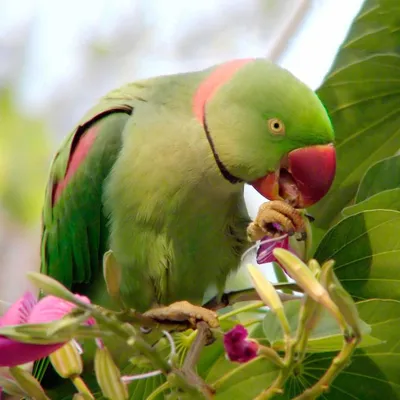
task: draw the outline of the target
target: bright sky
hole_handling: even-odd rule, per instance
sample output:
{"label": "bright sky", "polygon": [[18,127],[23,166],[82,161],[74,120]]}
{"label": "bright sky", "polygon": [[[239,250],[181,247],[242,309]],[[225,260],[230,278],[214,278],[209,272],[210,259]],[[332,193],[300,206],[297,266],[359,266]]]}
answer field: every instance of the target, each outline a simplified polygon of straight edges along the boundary
{"label": "bright sky", "polygon": [[[50,95],[52,89],[59,83],[73,78],[81,66],[80,51],[86,40],[95,37],[106,41],[121,21],[125,21],[125,15],[138,15],[157,30],[156,51],[156,60],[149,49],[148,61],[141,63],[141,69],[135,71],[135,77],[148,76],[204,67],[214,62],[219,62],[218,57],[211,55],[177,64],[172,50],[175,38],[183,36],[188,26],[205,16],[211,25],[221,10],[244,10],[251,3],[247,0],[205,0],[193,2],[184,0],[145,0],[141,1],[121,0],[117,2],[110,0],[0,0],[0,42],[3,46],[12,31],[17,38],[15,32],[28,20],[34,22],[28,44],[30,55],[24,68],[21,92],[26,103],[33,107]],[[359,10],[362,0],[314,0],[309,14],[301,30],[295,37],[281,60],[281,64],[290,70],[301,79],[314,88],[318,86],[329,67],[336,51],[344,37],[353,17]],[[244,40],[235,49],[234,57],[264,56],[267,46],[259,41]],[[7,54],[3,51],[0,56],[6,60]],[[127,22],[134,24],[135,20]]]}

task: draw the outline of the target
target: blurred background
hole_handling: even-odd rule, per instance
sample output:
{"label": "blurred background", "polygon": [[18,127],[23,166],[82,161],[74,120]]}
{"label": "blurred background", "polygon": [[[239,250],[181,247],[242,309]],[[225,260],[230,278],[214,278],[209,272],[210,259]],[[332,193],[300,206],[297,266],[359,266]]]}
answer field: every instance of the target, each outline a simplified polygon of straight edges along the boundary
{"label": "blurred background", "polygon": [[[29,286],[25,277],[26,271],[39,268],[40,216],[47,176],[52,157],[61,141],[88,108],[110,89],[139,78],[205,68],[213,64],[240,57],[267,57],[288,69],[315,90],[327,72],[352,21],[362,5],[362,0],[209,0],[194,1],[174,0],[0,0],[0,314],[6,304],[14,300]],[[250,214],[254,216],[263,199],[249,186],[246,190],[246,199]]]}

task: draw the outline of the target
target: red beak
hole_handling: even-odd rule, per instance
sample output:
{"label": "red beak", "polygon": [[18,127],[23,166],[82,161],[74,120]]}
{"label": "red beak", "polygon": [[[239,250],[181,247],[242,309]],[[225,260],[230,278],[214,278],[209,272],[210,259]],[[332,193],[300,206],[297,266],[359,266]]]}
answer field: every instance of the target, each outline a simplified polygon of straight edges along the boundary
{"label": "red beak", "polygon": [[302,148],[294,150],[286,155],[282,160],[279,168],[275,171],[251,183],[256,190],[265,197],[270,200],[284,200],[296,208],[304,208],[310,206],[318,201],[327,194],[333,182],[336,170],[336,154],[335,149],[332,144],[327,145],[319,145]]}

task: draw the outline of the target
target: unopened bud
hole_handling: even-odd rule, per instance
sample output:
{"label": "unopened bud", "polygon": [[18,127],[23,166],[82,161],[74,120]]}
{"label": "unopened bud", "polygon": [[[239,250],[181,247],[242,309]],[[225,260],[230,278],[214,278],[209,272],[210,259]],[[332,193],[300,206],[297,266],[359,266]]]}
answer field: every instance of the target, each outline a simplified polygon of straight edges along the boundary
{"label": "unopened bud", "polygon": [[[18,399],[27,397],[28,393],[25,392],[15,380],[11,376],[7,377],[3,376],[0,376],[0,388],[2,388],[5,393],[12,396],[16,396]],[[1,396],[0,394],[0,398],[1,400]]]}
{"label": "unopened bud", "polygon": [[273,286],[264,276],[257,268],[250,264],[247,267],[255,288],[262,301],[276,314],[285,332],[285,333],[289,334],[290,332],[289,324],[286,315],[284,311],[283,305],[277,292]]}
{"label": "unopened bud", "polygon": [[46,395],[43,389],[38,381],[27,371],[20,367],[13,367],[9,369],[10,373],[14,378],[20,387],[27,393],[29,397],[33,398],[36,400],[50,400]]}
{"label": "unopened bud", "polygon": [[326,262],[323,267],[323,274],[324,282],[327,286],[328,291],[333,301],[335,302],[347,323],[352,329],[356,337],[361,338],[361,330],[359,314],[356,305],[351,296],[343,287],[340,282],[337,278],[333,270],[334,262]]}
{"label": "unopened bud", "polygon": [[81,356],[76,345],[72,340],[62,347],[54,352],[50,354],[49,358],[54,368],[59,375],[63,378],[70,378],[81,374],[83,369],[83,365],[82,361]]}
{"label": "unopened bud", "polygon": [[305,327],[304,329],[310,332],[315,326],[319,319],[322,309],[322,305],[314,300],[313,298],[306,294],[303,299],[303,303],[300,314],[299,320],[299,324]]}
{"label": "unopened bud", "polygon": [[272,311],[277,312],[275,311],[279,309],[283,309],[283,305],[280,299],[278,294],[273,286],[264,276],[257,268],[250,264],[248,264],[247,267],[251,278],[258,294],[265,304],[270,307]]}
{"label": "unopened bud", "polygon": [[321,268],[317,260],[313,259],[312,259],[308,261],[308,265],[309,269],[310,269],[316,278],[317,279],[319,279],[319,276],[321,272]]}
{"label": "unopened bud", "polygon": [[27,273],[27,275],[30,281],[36,286],[41,289],[46,293],[60,298],[70,302],[74,304],[81,303],[72,292],[71,292],[63,285],[58,281],[44,274],[38,273],[40,272],[31,271]]}
{"label": "unopened bud", "polygon": [[323,286],[324,286],[327,290],[329,285],[332,281],[330,280],[332,279],[331,272],[335,263],[335,261],[333,260],[329,260],[325,262],[324,263],[321,268],[321,271],[319,280]]}
{"label": "unopened bud", "polygon": [[107,290],[109,294],[112,298],[119,298],[120,296],[121,273],[121,269],[114,256],[112,250],[108,250],[104,255],[103,260],[103,273],[106,284]]}
{"label": "unopened bud", "polygon": [[305,292],[317,302],[321,304],[328,309],[338,322],[338,323],[344,332],[346,331],[346,324],[343,317],[335,303],[331,299],[328,292],[316,278],[311,270],[299,259],[290,252],[281,248],[277,248],[272,251],[276,258],[287,270],[290,275]]}
{"label": "unopened bud", "polygon": [[310,269],[298,258],[290,252],[284,249],[277,248],[272,251],[277,260],[289,271],[290,275],[303,290],[316,301],[329,303],[329,296],[327,292],[321,284],[317,280]]}
{"label": "unopened bud", "polygon": [[107,348],[97,348],[94,361],[95,372],[97,381],[105,397],[112,400],[123,400],[128,399],[128,393],[126,385],[122,381],[120,371],[114,362]]}

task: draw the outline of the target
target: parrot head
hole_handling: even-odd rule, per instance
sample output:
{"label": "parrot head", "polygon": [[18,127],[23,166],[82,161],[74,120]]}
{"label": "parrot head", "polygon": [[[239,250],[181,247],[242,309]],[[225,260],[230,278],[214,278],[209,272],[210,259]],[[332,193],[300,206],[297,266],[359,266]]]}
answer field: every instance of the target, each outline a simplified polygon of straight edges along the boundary
{"label": "parrot head", "polygon": [[307,86],[286,70],[265,59],[242,59],[228,62],[213,68],[198,88],[193,100],[193,110],[197,118],[202,123],[216,162],[223,176],[232,183],[243,182],[250,184],[260,193],[269,200],[283,200],[295,207],[302,208],[312,205],[326,195],[334,179],[336,166],[336,157],[334,145],[334,132],[328,115],[323,105],[315,93]]}

